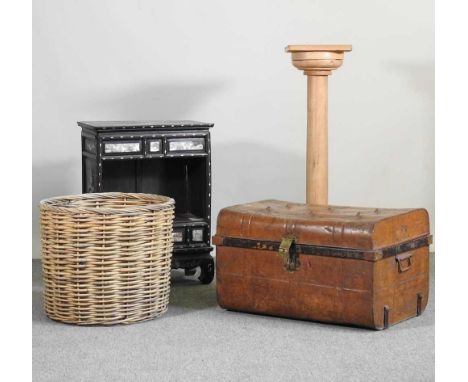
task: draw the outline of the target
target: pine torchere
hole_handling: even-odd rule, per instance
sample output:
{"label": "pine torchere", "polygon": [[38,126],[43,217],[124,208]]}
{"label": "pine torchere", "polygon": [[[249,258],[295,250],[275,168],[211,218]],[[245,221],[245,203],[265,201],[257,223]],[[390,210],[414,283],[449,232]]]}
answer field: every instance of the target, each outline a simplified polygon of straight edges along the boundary
{"label": "pine torchere", "polygon": [[344,58],[344,53],[351,51],[352,45],[288,45],[285,50],[291,54],[292,62],[297,69],[302,70],[307,77],[307,147],[306,174],[306,202],[309,204],[328,205],[328,77],[331,73],[342,65]]}
{"label": "pine torchere", "polygon": [[175,199],[174,244],[172,268],[183,268],[186,275],[195,275],[197,266],[201,269],[199,280],[203,283],[210,283],[214,276],[214,262],[211,253],[211,166],[210,129],[214,124],[192,121],[100,121],[96,122],[77,122],[82,129],[81,137],[82,151],[82,193],[115,191],[159,194],[168,196]]}

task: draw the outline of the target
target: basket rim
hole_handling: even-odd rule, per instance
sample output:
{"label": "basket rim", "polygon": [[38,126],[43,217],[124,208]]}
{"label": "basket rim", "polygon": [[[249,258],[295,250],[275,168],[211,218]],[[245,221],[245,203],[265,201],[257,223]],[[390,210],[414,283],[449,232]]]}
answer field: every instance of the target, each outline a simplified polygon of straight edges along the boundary
{"label": "basket rim", "polygon": [[[175,203],[174,199],[167,196],[155,194],[143,193],[108,192],[96,193],[75,194],[58,196],[42,199],[39,204],[41,210],[49,210],[58,212],[73,213],[83,213],[85,212],[99,214],[119,214],[140,213],[144,211],[159,211],[174,207]],[[124,198],[126,197],[133,199],[147,200],[148,204],[137,206],[127,206],[123,208],[97,207],[92,207],[80,205],[79,202],[83,200],[96,199],[100,199],[104,200],[109,199]]]}

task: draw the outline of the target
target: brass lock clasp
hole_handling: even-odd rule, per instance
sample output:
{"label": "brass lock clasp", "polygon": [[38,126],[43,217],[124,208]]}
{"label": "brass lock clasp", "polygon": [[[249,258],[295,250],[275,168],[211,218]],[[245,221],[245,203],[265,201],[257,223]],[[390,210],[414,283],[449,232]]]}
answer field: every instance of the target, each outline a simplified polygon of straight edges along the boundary
{"label": "brass lock clasp", "polygon": [[295,237],[292,235],[287,235],[282,238],[278,251],[278,255],[283,258],[284,269],[290,272],[296,271],[300,266],[299,255],[296,251],[295,244]]}

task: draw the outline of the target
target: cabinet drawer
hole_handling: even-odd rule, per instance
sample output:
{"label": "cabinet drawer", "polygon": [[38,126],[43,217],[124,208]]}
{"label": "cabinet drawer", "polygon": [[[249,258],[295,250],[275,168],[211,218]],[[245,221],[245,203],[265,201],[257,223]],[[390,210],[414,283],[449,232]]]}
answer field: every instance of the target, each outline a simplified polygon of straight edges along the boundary
{"label": "cabinet drawer", "polygon": [[126,155],[137,155],[142,153],[142,144],[141,140],[130,140],[126,141],[103,141],[103,155],[107,156]]}
{"label": "cabinet drawer", "polygon": [[153,138],[151,139],[146,139],[145,142],[145,156],[150,158],[153,157],[160,157],[164,155],[163,144],[163,139]]}
{"label": "cabinet drawer", "polygon": [[186,152],[191,153],[202,153],[206,152],[206,144],[205,137],[186,137],[182,138],[167,138],[167,154],[176,153],[182,153]]}

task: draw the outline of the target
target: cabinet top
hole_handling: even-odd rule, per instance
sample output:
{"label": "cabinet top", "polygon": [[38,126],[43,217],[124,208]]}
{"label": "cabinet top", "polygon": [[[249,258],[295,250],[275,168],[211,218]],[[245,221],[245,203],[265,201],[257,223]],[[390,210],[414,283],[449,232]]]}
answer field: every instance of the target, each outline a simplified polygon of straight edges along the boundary
{"label": "cabinet top", "polygon": [[214,123],[210,123],[188,120],[156,120],[154,121],[79,121],[78,125],[84,128],[95,130],[113,130],[142,129],[165,129],[169,130],[174,129],[204,129],[213,127]]}

